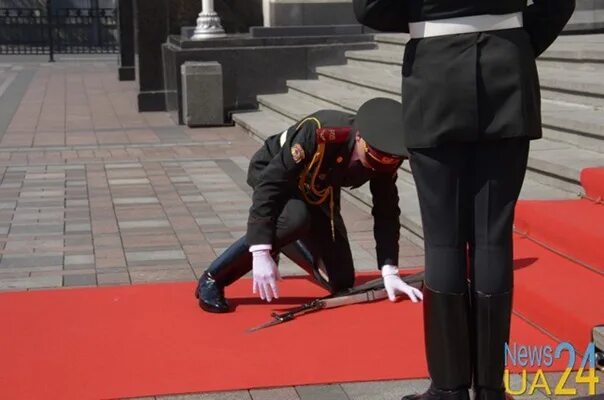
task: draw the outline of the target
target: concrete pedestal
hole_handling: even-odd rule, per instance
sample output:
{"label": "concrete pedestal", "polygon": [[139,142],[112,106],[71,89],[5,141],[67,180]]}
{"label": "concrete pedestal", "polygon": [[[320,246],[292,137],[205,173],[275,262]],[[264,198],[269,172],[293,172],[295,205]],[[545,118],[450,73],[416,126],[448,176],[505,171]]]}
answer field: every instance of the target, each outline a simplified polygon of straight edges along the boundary
{"label": "concrete pedestal", "polygon": [[374,48],[373,36],[368,34],[351,34],[338,36],[254,37],[247,35],[229,35],[225,38],[193,41],[179,35],[172,35],[163,46],[164,94],[167,109],[175,120],[184,123],[182,98],[181,65],[188,61],[215,61],[222,65],[224,98],[223,103],[226,121],[230,112],[257,108],[256,95],[263,94],[285,92],[287,79],[308,79],[316,77],[314,68],[321,65],[332,65],[345,63],[344,51]]}
{"label": "concrete pedestal", "polygon": [[223,103],[223,88],[222,69],[220,64],[216,62],[185,62],[181,67],[183,118],[186,125],[190,127],[199,126],[211,126],[222,125],[224,120]]}

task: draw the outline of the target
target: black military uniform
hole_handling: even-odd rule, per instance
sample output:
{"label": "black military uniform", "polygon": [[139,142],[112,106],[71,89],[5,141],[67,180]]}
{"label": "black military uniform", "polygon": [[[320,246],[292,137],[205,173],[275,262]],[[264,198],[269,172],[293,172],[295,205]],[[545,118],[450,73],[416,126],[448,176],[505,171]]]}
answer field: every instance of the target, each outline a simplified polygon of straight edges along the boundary
{"label": "black military uniform", "polygon": [[[369,181],[373,200],[374,229],[378,266],[398,264],[399,214],[396,172],[406,155],[400,135],[400,103],[390,99],[378,98],[366,102],[359,110],[356,116],[342,111],[328,110],[319,111],[305,118],[282,133],[269,137],[259,151],[252,157],[248,171],[248,184],[254,189],[246,236],[240,239],[215,260],[201,278],[196,294],[203,309],[212,312],[225,312],[230,309],[224,298],[224,287],[234,282],[252,269],[252,256],[248,250],[250,246],[271,243],[275,257],[280,251],[314,276],[318,282],[331,291],[336,292],[350,288],[354,283],[353,260],[344,222],[340,213],[340,187],[358,187]],[[359,161],[350,163],[358,133],[371,147],[365,149],[374,169],[365,168]]]}
{"label": "black military uniform", "polygon": [[[432,384],[428,393],[407,397],[427,399],[466,399],[473,379],[477,399],[503,399],[504,344],[509,337],[513,282],[512,259],[512,228],[514,209],[525,174],[530,140],[541,137],[539,84],[535,60],[556,38],[574,11],[574,0],[534,0],[530,7],[525,0],[354,0],[354,10],[360,22],[378,30],[396,32],[413,32],[412,27],[438,26],[444,34],[431,35],[415,34],[406,45],[403,61],[403,137],[409,150],[411,166],[418,191],[424,231],[426,262],[424,298],[426,353]],[[455,34],[446,34],[454,18],[489,15],[524,20],[519,26],[499,30],[481,29]]]}

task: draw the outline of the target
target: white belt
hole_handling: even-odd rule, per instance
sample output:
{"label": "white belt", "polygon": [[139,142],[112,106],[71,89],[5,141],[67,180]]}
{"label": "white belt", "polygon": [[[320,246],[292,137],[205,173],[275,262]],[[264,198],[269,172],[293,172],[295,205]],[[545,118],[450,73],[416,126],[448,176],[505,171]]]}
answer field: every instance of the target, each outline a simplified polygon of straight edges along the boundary
{"label": "white belt", "polygon": [[427,21],[409,23],[409,31],[412,39],[448,35],[488,31],[518,28],[523,26],[522,11],[517,13],[498,15],[480,15]]}

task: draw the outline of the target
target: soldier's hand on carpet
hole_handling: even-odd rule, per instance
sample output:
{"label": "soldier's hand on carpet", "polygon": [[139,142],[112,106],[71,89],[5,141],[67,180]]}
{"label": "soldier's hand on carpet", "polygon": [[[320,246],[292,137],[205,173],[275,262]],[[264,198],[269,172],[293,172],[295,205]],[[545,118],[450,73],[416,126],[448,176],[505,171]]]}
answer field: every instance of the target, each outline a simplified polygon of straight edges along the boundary
{"label": "soldier's hand on carpet", "polygon": [[269,302],[274,298],[279,298],[278,287],[276,281],[281,278],[275,261],[271,255],[269,250],[258,250],[252,252],[253,256],[253,293],[255,294],[259,293],[261,299],[266,300]]}
{"label": "soldier's hand on carpet", "polygon": [[381,270],[382,275],[384,282],[384,286],[390,300],[394,302],[396,299],[397,294],[405,294],[415,303],[423,299],[423,293],[418,289],[409,285],[402,280],[400,276],[398,267],[390,265],[384,265]]}

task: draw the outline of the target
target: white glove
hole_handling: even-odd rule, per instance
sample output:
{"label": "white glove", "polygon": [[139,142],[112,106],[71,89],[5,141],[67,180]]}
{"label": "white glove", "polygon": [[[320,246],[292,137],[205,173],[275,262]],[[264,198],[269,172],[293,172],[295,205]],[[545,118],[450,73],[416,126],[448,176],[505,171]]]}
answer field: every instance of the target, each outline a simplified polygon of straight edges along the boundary
{"label": "white glove", "polygon": [[396,301],[396,295],[402,293],[406,294],[411,300],[411,301],[415,303],[423,299],[423,295],[421,291],[416,288],[405,283],[400,277],[398,267],[390,265],[384,265],[381,270],[385,289],[391,302],[392,301]]}
{"label": "white glove", "polygon": [[268,249],[258,250],[252,251],[253,257],[253,293],[255,294],[259,293],[261,299],[266,300],[269,302],[274,298],[279,298],[278,288],[276,281],[281,278],[276,264]]}

